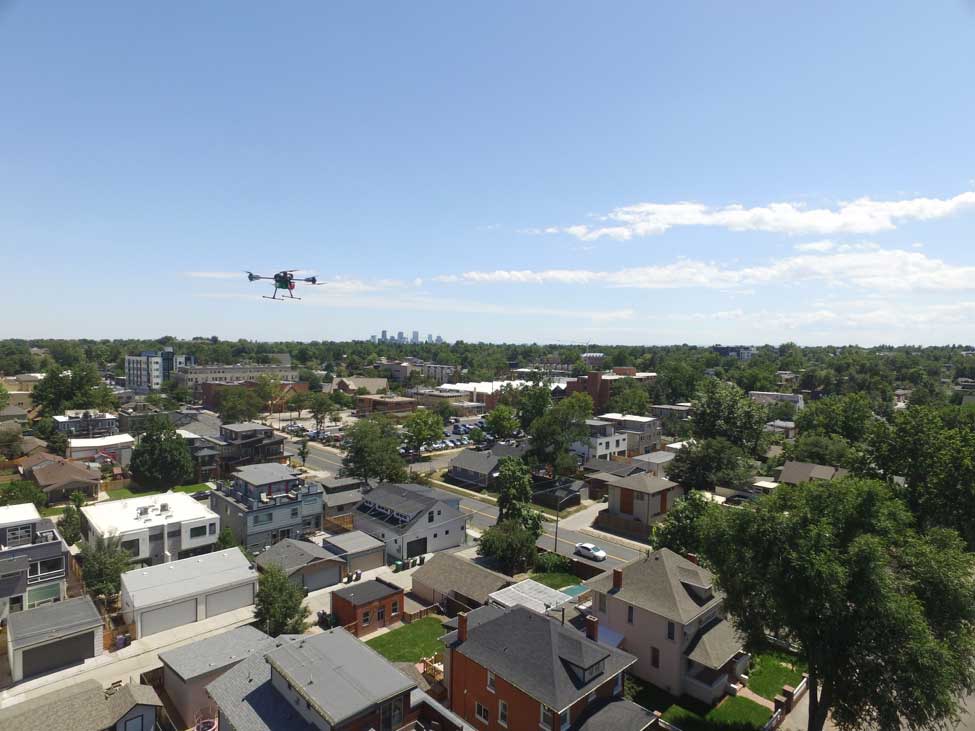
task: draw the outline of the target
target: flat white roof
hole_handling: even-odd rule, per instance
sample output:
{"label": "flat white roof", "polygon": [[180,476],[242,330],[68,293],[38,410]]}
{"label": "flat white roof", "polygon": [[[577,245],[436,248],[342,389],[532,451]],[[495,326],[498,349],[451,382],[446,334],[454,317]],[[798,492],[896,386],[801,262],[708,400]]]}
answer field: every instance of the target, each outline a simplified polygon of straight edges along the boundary
{"label": "flat white roof", "polygon": [[558,608],[572,600],[571,596],[530,579],[527,579],[490,594],[489,598],[503,607],[512,607],[521,605],[540,613],[544,613],[548,610]]}
{"label": "flat white roof", "polygon": [[178,435],[184,439],[194,439],[199,438],[199,435],[187,430],[181,429],[177,429],[176,432]]}
{"label": "flat white roof", "polygon": [[753,483],[754,486],[762,488],[773,489],[779,486],[779,483],[777,482],[765,480],[761,480]]}
{"label": "flat white roof", "polygon": [[[505,385],[509,385],[513,388],[519,389],[533,384],[532,382],[524,380],[514,379],[516,380],[507,380],[491,381],[445,384],[438,387],[438,390],[460,391],[478,393],[492,394],[498,391]],[[548,385],[552,389],[567,384],[567,379],[563,378],[553,378]]]}
{"label": "flat white roof", "polygon": [[0,507],[0,525],[4,526],[40,520],[40,516],[33,502]]}
{"label": "flat white roof", "polygon": [[257,571],[238,548],[226,550],[129,571],[122,574],[121,585],[132,601],[133,608],[139,610],[159,604],[257,581]]}
{"label": "flat white roof", "polygon": [[69,439],[69,446],[72,448],[94,448],[125,445],[134,443],[133,437],[126,433],[96,438],[75,438]]}
{"label": "flat white roof", "polygon": [[597,417],[599,419],[622,420],[631,421],[641,423],[646,423],[656,421],[656,417],[651,417],[628,414],[622,414],[613,412],[604,414]]}
{"label": "flat white roof", "polygon": [[[104,535],[112,532],[125,533],[159,525],[201,519],[216,519],[217,515],[208,507],[185,493],[168,492],[162,494],[111,501],[83,507],[82,511],[89,523],[99,534]],[[140,515],[140,508],[149,508],[145,515]],[[167,506],[166,512],[160,511],[163,505]]]}

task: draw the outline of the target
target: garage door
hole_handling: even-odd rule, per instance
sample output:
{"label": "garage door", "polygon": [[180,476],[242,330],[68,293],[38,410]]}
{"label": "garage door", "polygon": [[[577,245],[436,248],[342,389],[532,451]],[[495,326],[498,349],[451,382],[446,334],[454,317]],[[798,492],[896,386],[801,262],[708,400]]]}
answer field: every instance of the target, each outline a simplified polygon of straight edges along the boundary
{"label": "garage door", "polygon": [[427,553],[427,537],[413,540],[407,543],[407,559]]}
{"label": "garage door", "polygon": [[348,565],[348,571],[353,572],[357,570],[365,571],[383,566],[385,559],[385,549],[381,547],[380,548],[360,554],[349,560]]}
{"label": "garage door", "polygon": [[206,616],[210,617],[253,604],[254,600],[254,591],[252,583],[246,585],[206,595]]}
{"label": "garage door", "polygon": [[307,572],[304,577],[305,586],[310,592],[336,584],[340,581],[341,564],[333,562],[315,570]]}
{"label": "garage door", "polygon": [[143,612],[141,616],[141,631],[140,638],[176,627],[197,622],[197,599],[193,598],[179,603]]}
{"label": "garage door", "polygon": [[84,634],[62,640],[35,648],[24,650],[22,659],[23,677],[25,678],[45,673],[72,665],[94,656],[94,632],[89,632]]}

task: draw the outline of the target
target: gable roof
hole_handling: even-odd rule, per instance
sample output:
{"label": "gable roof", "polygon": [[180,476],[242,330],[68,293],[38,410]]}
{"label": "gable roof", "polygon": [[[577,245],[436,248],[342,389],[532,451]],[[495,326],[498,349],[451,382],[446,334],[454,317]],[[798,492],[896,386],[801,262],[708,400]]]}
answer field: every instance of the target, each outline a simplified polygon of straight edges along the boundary
{"label": "gable roof", "polygon": [[798,484],[813,480],[830,480],[840,478],[850,473],[847,469],[830,466],[794,461],[786,461],[782,468],[778,481],[789,484]]}
{"label": "gable roof", "polygon": [[159,659],[185,681],[218,670],[232,666],[254,655],[269,650],[279,642],[250,625],[243,625],[217,635],[193,642],[159,654]]}
{"label": "gable roof", "polygon": [[70,729],[74,731],[102,731],[107,728],[114,728],[117,722],[137,705],[162,706],[161,700],[151,686],[129,684],[112,691],[103,689],[97,680],[87,680],[74,685],[20,702],[0,710],[0,731],[49,731],[53,729]]}
{"label": "gable roof", "polygon": [[699,629],[684,652],[691,660],[716,670],[722,668],[736,654],[740,651],[744,643],[730,622],[724,618],[716,617]]}
{"label": "gable roof", "polygon": [[713,585],[713,579],[710,572],[664,547],[619,568],[623,573],[622,589],[613,590],[613,571],[606,572],[585,582],[584,585],[597,592],[617,597],[625,602],[662,616],[669,620],[685,624],[708,609],[721,603],[721,596],[713,593],[710,599],[701,599],[692,592],[693,587],[704,589]]}
{"label": "gable roof", "polygon": [[[496,618],[473,627],[468,625],[467,640],[456,645],[456,651],[481,665],[553,710],[561,711],[634,663],[637,659],[628,653],[593,642],[580,632],[546,616],[519,606],[508,610]],[[569,665],[583,669],[590,668],[604,662],[604,670],[587,683],[581,681]]]}
{"label": "gable roof", "polygon": [[607,481],[609,485],[631,490],[635,492],[651,495],[666,491],[678,486],[678,483],[659,477],[654,476],[648,473],[639,473],[623,477],[616,477]]}
{"label": "gable roof", "polygon": [[449,594],[454,591],[481,604],[487,603],[490,594],[515,582],[509,577],[492,571],[455,554],[447,553],[436,553],[414,572],[412,579],[428,586],[438,593]]}
{"label": "gable roof", "polygon": [[627,476],[643,472],[647,472],[647,467],[643,465],[639,465],[599,458],[593,458],[584,463],[583,467],[586,472],[602,472],[617,476]]}
{"label": "gable roof", "polygon": [[315,727],[304,719],[292,705],[284,701],[271,684],[271,667],[265,659],[265,654],[255,654],[224,673],[205,687],[207,693],[219,707],[222,716],[228,720],[231,727],[239,731],[315,731]]}
{"label": "gable roof", "polygon": [[481,475],[491,475],[496,471],[499,458],[489,451],[480,451],[472,449],[465,449],[453,457],[449,462],[449,468],[457,469],[461,469]]}
{"label": "gable roof", "polygon": [[[376,531],[403,535],[423,519],[425,514],[438,505],[443,513],[439,517],[438,524],[468,515],[452,505],[436,496],[426,487],[409,484],[384,484],[364,493],[362,501],[357,507],[355,517],[356,528],[371,528],[371,534],[375,535]],[[412,516],[405,520],[395,516]]]}
{"label": "gable roof", "polygon": [[31,470],[32,476],[40,488],[46,492],[53,491],[66,484],[76,482],[82,482],[94,485],[100,483],[101,475],[79,463],[69,461],[59,458],[58,461],[45,461],[35,465]]}
{"label": "gable roof", "polygon": [[316,544],[306,541],[287,538],[281,540],[256,557],[255,562],[260,568],[266,568],[271,565],[276,565],[283,569],[286,573],[290,574],[310,563],[323,560],[344,563],[344,561],[331,552]]}
{"label": "gable roof", "polygon": [[620,698],[615,698],[604,702],[600,701],[589,705],[571,727],[575,731],[644,731],[656,723],[656,717],[652,711],[631,701]]}
{"label": "gable roof", "polygon": [[102,626],[102,619],[89,596],[85,595],[10,614],[8,621],[8,643],[15,649],[74,635]]}

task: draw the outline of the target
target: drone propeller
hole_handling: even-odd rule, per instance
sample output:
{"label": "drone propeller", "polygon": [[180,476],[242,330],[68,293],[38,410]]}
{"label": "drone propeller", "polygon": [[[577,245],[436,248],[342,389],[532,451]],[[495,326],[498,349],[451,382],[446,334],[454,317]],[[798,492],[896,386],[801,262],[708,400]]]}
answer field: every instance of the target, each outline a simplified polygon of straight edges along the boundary
{"label": "drone propeller", "polygon": [[317,285],[318,284],[316,276],[311,276],[303,279],[302,281],[313,285]]}
{"label": "drone propeller", "polygon": [[253,282],[254,281],[258,280],[262,277],[260,275],[256,275],[252,272],[248,271],[245,270],[245,272],[248,276],[249,281]]}

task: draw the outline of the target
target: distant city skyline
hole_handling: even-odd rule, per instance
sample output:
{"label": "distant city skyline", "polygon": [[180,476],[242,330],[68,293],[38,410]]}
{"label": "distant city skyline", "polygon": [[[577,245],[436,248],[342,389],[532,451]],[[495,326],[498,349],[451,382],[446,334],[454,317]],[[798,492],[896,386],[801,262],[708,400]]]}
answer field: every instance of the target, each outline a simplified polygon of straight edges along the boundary
{"label": "distant city skyline", "polygon": [[[384,329],[378,334],[370,335],[369,340],[374,343],[383,342],[393,342],[401,344],[419,344],[424,341],[421,338],[419,330],[412,330],[410,337],[408,339],[404,331],[398,330],[395,336],[391,337],[388,334],[388,330]],[[445,342],[440,334],[427,333],[425,343],[440,343]]]}

